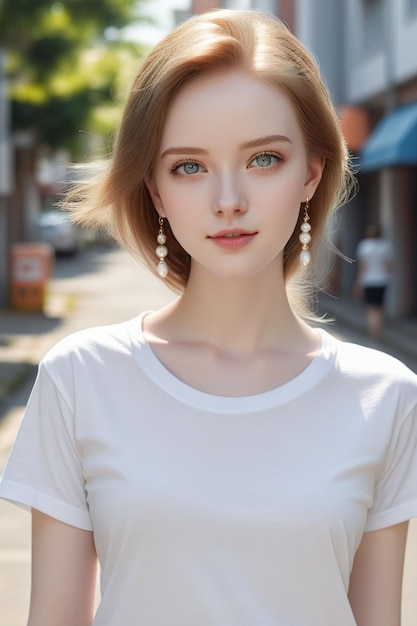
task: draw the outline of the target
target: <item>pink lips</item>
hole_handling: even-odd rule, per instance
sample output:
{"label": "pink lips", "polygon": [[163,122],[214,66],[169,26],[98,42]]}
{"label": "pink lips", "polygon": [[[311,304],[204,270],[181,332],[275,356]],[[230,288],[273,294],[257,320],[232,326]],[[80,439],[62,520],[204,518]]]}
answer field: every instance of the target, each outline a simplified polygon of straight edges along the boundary
{"label": "pink lips", "polygon": [[209,236],[209,239],[221,247],[225,249],[234,250],[243,247],[251,242],[257,233],[244,230],[232,229],[227,230],[223,230],[213,235]]}

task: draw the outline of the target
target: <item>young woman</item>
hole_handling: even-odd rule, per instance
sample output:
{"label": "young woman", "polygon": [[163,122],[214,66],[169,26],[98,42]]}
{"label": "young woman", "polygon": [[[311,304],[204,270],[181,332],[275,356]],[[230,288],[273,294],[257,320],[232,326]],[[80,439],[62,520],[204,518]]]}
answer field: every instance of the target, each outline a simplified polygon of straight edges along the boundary
{"label": "young woman", "polygon": [[377,225],[369,225],[366,230],[365,238],[359,242],[356,252],[356,257],[358,261],[358,275],[355,287],[355,292],[361,295],[366,309],[367,327],[369,336],[373,339],[379,339],[383,328],[384,316],[384,303],[386,291],[391,281],[394,265],[394,256],[390,242],[383,238],[380,229]]}
{"label": "young woman", "polygon": [[[82,331],[61,342],[45,357],[1,485],[1,496],[33,509],[33,584],[29,626],[355,626],[398,626],[407,520],[417,515],[417,377],[390,356],[338,341],[309,322],[308,295],[328,217],[349,188],[348,159],[340,128],[317,68],[306,51],[277,19],[257,12],[219,11],[193,18],[168,35],[143,64],[131,91],[111,160],[104,172],[75,194],[74,210],[79,221],[104,225],[181,294],[170,306],[118,325]],[[97,557],[101,568],[101,603],[93,617]]]}

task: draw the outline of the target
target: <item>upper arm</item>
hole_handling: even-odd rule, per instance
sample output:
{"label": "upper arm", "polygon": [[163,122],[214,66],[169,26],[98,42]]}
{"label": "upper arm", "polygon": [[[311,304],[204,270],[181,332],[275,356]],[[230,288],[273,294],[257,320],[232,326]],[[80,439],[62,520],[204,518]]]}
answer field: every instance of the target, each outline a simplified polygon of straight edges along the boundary
{"label": "upper arm", "polygon": [[405,549],[407,536],[408,523],[404,522],[384,529],[365,533],[356,554],[350,579],[349,598],[353,613],[358,626],[400,626],[401,620],[401,596]]}
{"label": "upper arm", "polygon": [[28,626],[91,626],[93,620],[95,588],[97,571],[97,560],[92,532],[80,529],[63,523],[36,510],[32,510],[32,588]]}

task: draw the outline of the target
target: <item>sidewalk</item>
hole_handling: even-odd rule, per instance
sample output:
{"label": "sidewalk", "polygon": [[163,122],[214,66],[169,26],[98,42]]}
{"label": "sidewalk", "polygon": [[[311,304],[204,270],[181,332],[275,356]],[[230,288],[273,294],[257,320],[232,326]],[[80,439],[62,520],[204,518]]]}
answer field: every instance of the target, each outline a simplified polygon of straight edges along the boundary
{"label": "sidewalk", "polygon": [[0,308],[0,420],[4,400],[19,387],[36,367],[39,361],[48,349],[58,339],[65,333],[65,322],[71,311],[70,307],[67,305],[65,296],[54,295],[50,299],[44,313],[19,312]]}
{"label": "sidewalk", "polygon": [[0,310],[0,414],[3,401],[22,384],[30,371],[35,367],[42,350],[42,346],[46,344],[48,335],[62,322],[58,319],[55,320],[46,316],[27,313],[28,314]]}

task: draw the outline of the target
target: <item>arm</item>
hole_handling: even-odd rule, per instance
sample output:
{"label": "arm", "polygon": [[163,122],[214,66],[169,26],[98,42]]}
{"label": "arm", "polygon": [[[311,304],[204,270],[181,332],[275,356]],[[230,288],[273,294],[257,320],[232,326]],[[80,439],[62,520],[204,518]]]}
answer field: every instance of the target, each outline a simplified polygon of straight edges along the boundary
{"label": "arm", "polygon": [[380,530],[365,533],[356,554],[350,579],[349,598],[353,613],[358,626],[401,626],[401,596],[404,560],[407,535],[408,523],[406,522]]}
{"label": "arm", "polygon": [[97,569],[97,560],[92,532],[84,530],[65,524],[36,510],[32,510],[32,588],[28,626],[91,626],[93,620],[95,588]]}

